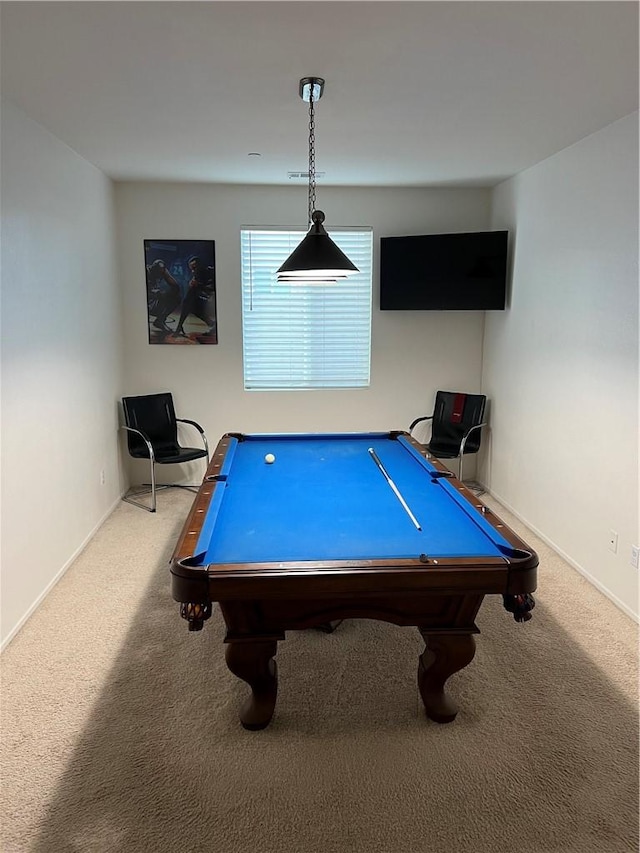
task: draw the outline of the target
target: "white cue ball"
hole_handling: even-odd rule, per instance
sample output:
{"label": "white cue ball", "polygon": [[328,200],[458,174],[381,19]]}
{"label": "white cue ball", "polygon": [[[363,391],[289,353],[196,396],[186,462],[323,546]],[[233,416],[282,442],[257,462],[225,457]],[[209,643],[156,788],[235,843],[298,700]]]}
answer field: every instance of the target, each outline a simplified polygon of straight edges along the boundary
{"label": "white cue ball", "polygon": [[265,461],[267,464],[271,464],[276,461],[275,460],[275,456],[273,454],[269,453],[265,455]]}

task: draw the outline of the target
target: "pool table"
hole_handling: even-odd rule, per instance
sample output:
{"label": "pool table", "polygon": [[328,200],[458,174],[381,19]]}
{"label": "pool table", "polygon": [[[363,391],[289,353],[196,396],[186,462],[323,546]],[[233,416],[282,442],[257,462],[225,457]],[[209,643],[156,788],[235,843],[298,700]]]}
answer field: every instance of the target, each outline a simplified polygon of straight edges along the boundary
{"label": "pool table", "polygon": [[475,653],[476,615],[486,594],[499,594],[518,622],[531,618],[538,556],[438,460],[405,431],[332,434],[226,434],[221,438],[182,531],[171,560],[172,594],[191,630],[200,630],[218,602],[226,624],[226,664],[231,671],[252,689],[240,715],[241,724],[250,731],[267,727],[274,713],[277,691],[276,651],[287,630],[319,627],[330,630],[346,618],[370,618],[418,628],[426,644],[418,662],[418,685],[428,718],[440,723],[452,722],[458,710],[445,691],[446,679],[470,663]]}

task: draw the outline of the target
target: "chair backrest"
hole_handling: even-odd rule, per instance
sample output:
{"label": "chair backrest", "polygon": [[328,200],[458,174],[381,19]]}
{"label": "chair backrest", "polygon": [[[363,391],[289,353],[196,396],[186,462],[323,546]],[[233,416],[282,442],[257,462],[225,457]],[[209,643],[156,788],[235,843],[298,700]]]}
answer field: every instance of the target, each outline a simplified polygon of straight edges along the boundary
{"label": "chair backrest", "polygon": [[[151,443],[156,456],[170,455],[178,451],[177,424],[173,401],[171,393],[156,394],[123,398],[123,408],[126,425],[144,433]],[[134,433],[127,431],[127,438],[129,453],[135,458],[148,458],[148,453],[146,445],[140,437]]]}
{"label": "chair backrest", "polygon": [[[448,391],[437,391],[433,416],[430,446],[457,454],[459,450],[462,439],[471,427],[483,423],[483,419],[486,401],[486,396],[460,393]],[[478,452],[480,447],[482,430],[478,429],[472,432],[465,445],[465,454]]]}

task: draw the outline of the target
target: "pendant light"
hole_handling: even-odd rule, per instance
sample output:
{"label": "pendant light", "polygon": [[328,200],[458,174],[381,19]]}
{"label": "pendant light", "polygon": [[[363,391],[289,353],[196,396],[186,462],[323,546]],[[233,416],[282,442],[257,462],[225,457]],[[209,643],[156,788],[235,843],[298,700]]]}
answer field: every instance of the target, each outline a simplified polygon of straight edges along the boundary
{"label": "pendant light", "polygon": [[315,209],[316,194],[315,187],[315,126],[314,103],[322,97],[325,79],[317,77],[305,77],[300,80],[299,93],[302,99],[309,102],[309,164],[308,217],[309,231],[302,241],[277,271],[277,279],[281,282],[335,282],[358,272],[357,268],[329,237],[323,225],[325,214],[320,210]]}

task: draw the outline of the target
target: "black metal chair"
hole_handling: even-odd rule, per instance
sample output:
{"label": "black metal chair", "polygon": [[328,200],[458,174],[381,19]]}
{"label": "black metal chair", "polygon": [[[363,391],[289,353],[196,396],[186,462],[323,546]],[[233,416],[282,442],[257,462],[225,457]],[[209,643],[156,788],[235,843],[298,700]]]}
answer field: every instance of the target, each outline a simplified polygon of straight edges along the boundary
{"label": "black metal chair", "polygon": [[[150,460],[151,483],[133,495],[125,494],[123,500],[151,512],[156,512],[156,492],[161,489],[173,487],[170,485],[156,485],[155,474],[155,464],[179,464],[206,457],[208,466],[209,458],[208,444],[203,428],[195,421],[176,417],[173,400],[171,393],[161,393],[149,395],[124,397],[122,400],[125,423],[121,428],[127,432],[128,453],[134,458]],[[199,431],[204,448],[184,447],[178,443],[177,423],[187,423]],[[142,495],[151,493],[151,506],[133,499]],[[197,490],[198,486],[176,486],[175,487]]]}
{"label": "black metal chair", "polygon": [[416,425],[424,421],[431,420],[431,437],[425,447],[434,457],[444,459],[458,459],[458,479],[462,481],[463,463],[464,455],[477,453],[481,445],[481,428],[487,425],[484,419],[486,396],[445,391],[437,391],[433,415],[416,418],[410,425],[409,431],[411,434]]}

